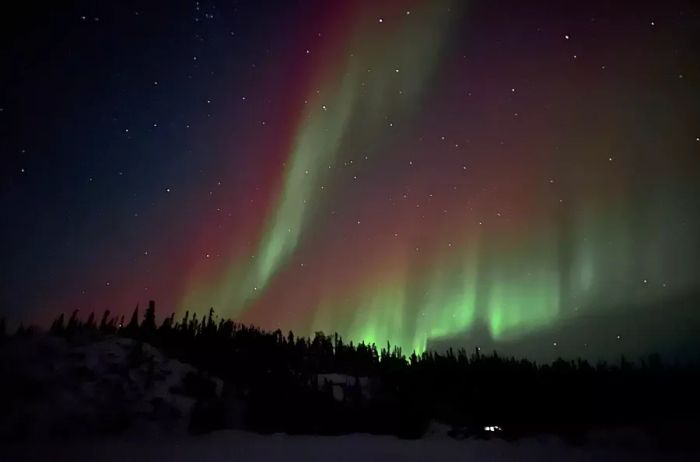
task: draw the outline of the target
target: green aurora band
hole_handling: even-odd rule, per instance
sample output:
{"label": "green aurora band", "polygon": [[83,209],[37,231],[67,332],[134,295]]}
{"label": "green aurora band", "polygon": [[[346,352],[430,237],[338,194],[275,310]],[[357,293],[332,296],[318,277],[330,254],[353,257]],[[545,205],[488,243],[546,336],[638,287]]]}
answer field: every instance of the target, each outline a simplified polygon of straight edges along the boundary
{"label": "green aurora band", "polygon": [[[230,314],[235,315],[246,308],[248,301],[257,298],[274,275],[288,260],[293,253],[313,217],[313,210],[318,207],[318,191],[332,180],[333,168],[339,152],[371,143],[377,133],[388,125],[386,114],[397,114],[397,120],[411,113],[435,64],[449,28],[449,14],[452,10],[451,2],[443,2],[439,6],[423,4],[413,15],[408,15],[393,26],[385,26],[374,17],[363,17],[357,29],[362,32],[351,38],[346,45],[347,59],[308,101],[308,109],[295,137],[277,204],[271,212],[258,247],[250,262],[236,262],[214,286],[187,297],[182,306],[198,306],[203,299],[233,310]],[[373,85],[369,88],[363,83],[371,73]],[[392,31],[388,40],[385,29],[391,27]],[[399,93],[392,88],[402,88]]]}
{"label": "green aurora band", "polygon": [[[258,244],[249,257],[235,259],[214,280],[196,281],[183,299],[180,309],[213,306],[221,314],[271,327],[293,328],[301,334],[337,331],[348,340],[397,345],[407,351],[424,351],[433,340],[445,339],[482,329],[496,342],[506,342],[581,316],[596,316],[618,307],[654,304],[688,293],[699,283],[698,251],[694,245],[700,229],[693,204],[679,202],[676,198],[700,194],[694,173],[686,171],[686,158],[671,162],[654,176],[674,181],[653,181],[614,165],[645,160],[635,152],[616,154],[614,164],[606,157],[620,145],[614,138],[568,146],[571,159],[580,159],[578,164],[560,169],[556,181],[530,176],[528,163],[541,165],[556,162],[556,154],[521,160],[524,182],[503,178],[490,180],[499,167],[483,162],[481,183],[490,185],[517,206],[494,217],[495,201],[474,201],[467,212],[448,221],[440,214],[430,215],[422,224],[398,217],[394,221],[410,224],[400,239],[378,239],[360,250],[361,234],[317,268],[310,284],[289,275],[320,233],[332,234],[332,225],[326,226],[327,212],[350,195],[341,176],[341,160],[369,152],[377,158],[387,146],[383,138],[388,126],[410,120],[419,110],[429,81],[447,50],[453,13],[445,2],[424,2],[420,9],[392,21],[378,22],[376,15],[367,14],[358,21],[339,55],[345,58],[329,66],[317,91],[311,94],[294,138],[279,192],[268,214]],[[600,133],[626,129],[614,113],[596,125]],[[283,305],[295,314],[274,316],[276,306]],[[595,178],[585,172],[614,169]],[[465,196],[478,194],[477,186],[465,188]],[[592,151],[606,153],[603,158],[590,156]],[[330,275],[339,267],[344,276]]]}

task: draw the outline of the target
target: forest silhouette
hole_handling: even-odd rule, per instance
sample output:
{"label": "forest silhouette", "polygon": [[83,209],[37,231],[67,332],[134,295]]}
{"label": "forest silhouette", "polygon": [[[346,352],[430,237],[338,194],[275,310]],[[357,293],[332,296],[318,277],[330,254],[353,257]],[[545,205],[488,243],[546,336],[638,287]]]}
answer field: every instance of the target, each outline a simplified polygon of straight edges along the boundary
{"label": "forest silhouette", "polygon": [[[558,359],[548,365],[476,350],[405,352],[396,346],[346,342],[339,336],[318,332],[311,338],[248,326],[229,320],[217,319],[212,308],[205,317],[187,312],[177,321],[174,313],[157,323],[155,302],[151,301],[141,315],[138,305],[129,319],[106,312],[98,319],[93,312],[83,321],[75,310],[67,320],[63,313],[53,321],[48,333],[72,343],[87,343],[111,336],[126,337],[156,347],[170,357],[195,366],[200,372],[188,375],[185,386],[197,400],[190,419],[189,432],[197,434],[223,428],[239,428],[263,433],[282,432],[293,434],[338,434],[361,432],[415,438],[424,435],[433,421],[448,425],[452,437],[485,436],[497,425],[503,437],[517,437],[552,432],[575,440],[591,429],[626,426],[642,427],[663,437],[697,430],[700,372],[695,366],[666,363],[656,354],[633,362],[623,357],[616,363]],[[14,337],[39,335],[36,328],[19,327]],[[219,377],[223,382],[223,393],[216,394],[209,377]],[[4,320],[0,320],[0,337],[4,343],[9,340]],[[139,348],[135,348],[129,360],[140,361]]]}

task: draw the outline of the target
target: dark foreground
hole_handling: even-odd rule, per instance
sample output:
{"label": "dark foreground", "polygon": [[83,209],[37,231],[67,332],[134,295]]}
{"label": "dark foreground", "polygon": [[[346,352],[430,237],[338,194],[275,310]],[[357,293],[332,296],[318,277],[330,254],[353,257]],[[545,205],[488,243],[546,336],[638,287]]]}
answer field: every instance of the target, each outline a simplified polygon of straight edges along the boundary
{"label": "dark foreground", "polygon": [[400,349],[342,342],[341,337],[318,334],[312,339],[264,331],[209,317],[175,322],[172,316],[157,326],[152,303],[141,322],[137,311],[129,324],[105,314],[99,324],[92,315],[87,321],[58,318],[48,334],[24,331],[0,339],[0,442],[9,449],[0,460],[324,460],[462,460],[691,460],[698,455],[700,370],[696,366],[664,363],[658,355],[631,361],[623,358],[617,363],[590,363],[584,360],[559,360],[549,364],[461,350],[405,356]]}
{"label": "dark foreground", "polygon": [[675,451],[671,448],[663,450],[650,447],[641,435],[634,431],[621,430],[611,433],[592,435],[586,444],[577,446],[569,445],[554,437],[529,438],[511,442],[498,439],[484,440],[455,440],[440,434],[429,435],[419,440],[402,440],[395,437],[358,434],[339,436],[292,436],[277,434],[268,436],[234,431],[222,431],[202,436],[168,439],[132,440],[123,438],[16,444],[7,447],[7,462],[31,461],[80,462],[96,461],[115,462],[167,461],[171,462],[250,461],[254,462],[297,461],[349,462],[366,461],[534,461],[558,460],[574,462],[579,461],[687,461],[698,460],[699,453]]}

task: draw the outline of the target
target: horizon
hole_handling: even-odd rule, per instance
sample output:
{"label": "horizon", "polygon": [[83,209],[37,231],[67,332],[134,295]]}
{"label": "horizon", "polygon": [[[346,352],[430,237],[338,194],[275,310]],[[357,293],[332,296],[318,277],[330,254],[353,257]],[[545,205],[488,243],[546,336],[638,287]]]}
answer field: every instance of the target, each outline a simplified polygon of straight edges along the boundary
{"label": "horizon", "polygon": [[[169,314],[158,312],[156,300],[150,300],[145,307],[137,305],[129,315],[111,313],[110,310],[83,312],[78,309],[68,313],[62,312],[47,325],[21,322],[14,326],[5,324],[9,336],[22,331],[32,334],[51,334],[54,322],[62,321],[60,325],[66,328],[74,316],[79,332],[88,327],[89,317],[93,319],[95,329],[102,330],[101,324],[103,320],[115,330],[114,335],[121,336],[128,330],[127,325],[135,320],[138,326],[145,322],[147,309],[153,308],[155,325],[160,330],[167,324],[171,328],[186,326],[183,322],[196,320],[204,328],[204,322],[211,318],[216,326],[229,322],[235,327],[256,330],[265,335],[270,335],[280,331],[285,340],[291,333],[296,340],[303,338],[309,344],[319,333],[328,338],[334,338],[347,341],[346,345],[363,345],[392,353],[398,348],[401,352],[401,357],[408,360],[411,355],[435,354],[444,355],[451,351],[467,353],[470,358],[475,352],[484,356],[497,355],[501,357],[520,360],[528,360],[536,363],[550,364],[560,360],[568,361],[581,360],[597,363],[603,362],[615,365],[623,360],[638,365],[652,357],[658,357],[668,365],[670,363],[692,367],[700,365],[700,355],[697,348],[700,344],[697,340],[675,346],[685,352],[684,354],[660,349],[630,349],[624,347],[620,337],[604,345],[591,344],[582,352],[565,340],[557,342],[550,354],[528,354],[528,348],[532,351],[533,345],[521,342],[515,345],[501,344],[488,337],[488,329],[483,326],[461,341],[453,342],[449,340],[428,345],[422,350],[407,350],[387,339],[384,343],[368,342],[364,340],[343,339],[342,335],[337,332],[318,331],[311,334],[299,334],[291,330],[284,331],[281,327],[265,329],[258,325],[239,322],[234,319],[220,316],[213,307],[203,311],[187,310],[179,316],[173,311]],[[618,343],[617,347],[610,348],[610,343]],[[1,322],[6,320],[0,316]],[[171,319],[175,324],[168,323]]]}

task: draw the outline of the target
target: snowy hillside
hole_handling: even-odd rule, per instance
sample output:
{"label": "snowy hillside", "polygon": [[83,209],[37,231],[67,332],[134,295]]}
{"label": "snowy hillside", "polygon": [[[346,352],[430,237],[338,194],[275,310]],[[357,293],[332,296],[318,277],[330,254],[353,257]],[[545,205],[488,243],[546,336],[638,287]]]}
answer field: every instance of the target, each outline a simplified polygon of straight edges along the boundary
{"label": "snowy hillside", "polygon": [[[69,341],[57,336],[37,335],[27,337],[15,336],[0,347],[0,438],[3,448],[0,453],[1,461],[142,461],[159,460],[182,461],[326,461],[331,459],[337,462],[365,460],[388,461],[471,461],[532,460],[603,461],[698,460],[697,453],[682,452],[675,443],[658,446],[640,430],[609,429],[590,432],[576,444],[566,443],[554,436],[526,437],[511,441],[501,438],[495,430],[457,436],[452,427],[432,421],[422,438],[412,440],[358,433],[337,436],[265,435],[240,431],[223,430],[192,436],[221,426],[206,427],[201,424],[232,404],[223,395],[223,381],[202,374],[192,366],[169,358],[151,346],[131,339],[113,336]],[[339,412],[356,397],[370,398],[376,386],[370,378],[336,373],[315,375],[316,389],[329,391],[332,397],[321,405]]]}
{"label": "snowy hillside", "polygon": [[0,350],[0,370],[3,376],[2,389],[3,411],[0,415],[0,438],[5,439],[51,436],[71,436],[108,434],[117,432],[160,433],[180,434],[187,431],[192,410],[200,396],[203,382],[213,398],[221,395],[221,380],[203,377],[191,366],[166,357],[154,347],[126,338],[108,337],[96,342],[69,343],[65,339],[49,336],[35,336],[26,338],[14,338]]}

